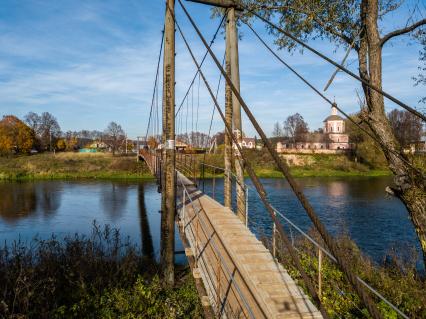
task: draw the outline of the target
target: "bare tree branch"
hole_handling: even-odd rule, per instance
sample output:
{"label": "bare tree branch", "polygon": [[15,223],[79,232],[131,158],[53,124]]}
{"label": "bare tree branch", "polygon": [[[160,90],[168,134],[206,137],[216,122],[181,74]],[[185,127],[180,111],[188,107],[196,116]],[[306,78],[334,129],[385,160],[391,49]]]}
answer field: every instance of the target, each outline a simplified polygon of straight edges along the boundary
{"label": "bare tree branch", "polygon": [[382,46],[389,40],[394,37],[408,33],[423,25],[426,25],[426,19],[423,19],[411,25],[401,29],[399,29],[389,33],[382,38],[380,42],[380,46]]}

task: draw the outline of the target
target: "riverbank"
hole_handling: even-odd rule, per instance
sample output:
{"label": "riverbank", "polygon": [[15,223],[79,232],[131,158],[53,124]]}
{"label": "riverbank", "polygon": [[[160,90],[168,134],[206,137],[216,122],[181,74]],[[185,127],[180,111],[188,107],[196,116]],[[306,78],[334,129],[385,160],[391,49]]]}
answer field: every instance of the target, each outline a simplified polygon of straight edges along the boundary
{"label": "riverbank", "polygon": [[[369,177],[388,176],[392,174],[387,167],[371,167],[365,164],[353,161],[343,154],[286,154],[280,156],[289,165],[290,170],[294,177]],[[245,150],[244,152],[247,159],[250,163],[258,176],[264,178],[281,178],[283,175],[278,169],[272,158],[266,150]],[[205,162],[212,166],[223,167],[223,154],[208,154]],[[212,168],[206,168],[205,173],[206,178],[214,176]],[[219,170],[215,173],[220,173]]]}
{"label": "riverbank", "polygon": [[[152,179],[153,177],[144,162],[137,163],[134,156],[112,156],[112,154],[98,153],[76,153],[71,152],[53,154],[47,153],[28,156],[0,157],[0,180],[8,181],[25,180],[62,180],[85,179]],[[359,176],[372,177],[392,175],[387,168],[371,168],[365,165],[351,161],[345,155],[292,155],[284,156],[294,177],[354,177]],[[278,171],[274,162],[266,152],[248,151],[246,154],[257,175],[263,178],[281,178],[282,174]],[[223,154],[207,154],[204,161],[212,166],[223,167]],[[214,176],[220,177],[222,172],[218,170],[213,174],[213,169],[206,169],[203,177],[210,178]],[[198,160],[200,164],[204,159],[204,155],[198,155]],[[201,176],[201,171],[197,170],[196,176]]]}
{"label": "riverbank", "polygon": [[98,153],[78,153],[70,152],[53,154],[47,153],[28,156],[4,157],[0,157],[0,180],[43,180],[76,179],[149,179],[153,178],[145,164],[136,162],[135,156],[112,156],[112,154]]}
{"label": "riverbank", "polygon": [[0,248],[0,310],[0,318],[202,318],[202,308],[192,276],[187,267],[176,268],[176,285],[172,288],[165,286],[159,278],[160,268],[155,261],[141,253],[140,249],[132,244],[119,234],[118,230],[94,224],[92,236],[75,235],[64,238],[54,236],[48,240],[33,239],[28,245],[21,241]]}

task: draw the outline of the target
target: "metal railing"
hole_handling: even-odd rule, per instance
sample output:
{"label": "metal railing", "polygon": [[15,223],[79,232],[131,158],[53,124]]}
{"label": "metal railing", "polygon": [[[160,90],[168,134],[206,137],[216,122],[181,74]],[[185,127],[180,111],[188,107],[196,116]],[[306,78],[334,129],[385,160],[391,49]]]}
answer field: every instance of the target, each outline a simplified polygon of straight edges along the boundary
{"label": "metal railing", "polygon": [[[238,184],[244,192],[240,194],[236,191],[231,192],[236,195],[233,200],[234,204],[234,211],[237,215],[244,216],[244,220],[246,227],[248,227],[249,217],[248,203],[249,195],[249,190],[248,185],[244,183],[240,184],[235,173],[231,171],[228,172],[223,168],[211,165],[202,162],[198,164],[201,168],[200,172],[199,185],[201,185],[204,193],[205,187],[205,176],[206,168],[211,169],[213,187],[212,188],[212,198],[216,200],[216,180],[217,176],[216,172],[218,171],[224,174],[229,174],[234,185]],[[238,201],[243,201],[245,204],[243,209],[238,205]]]}
{"label": "metal railing", "polygon": [[[246,318],[254,318],[256,317],[252,308],[236,279],[237,275],[243,279],[238,269],[227,252],[225,245],[217,235],[205,214],[205,218],[202,217],[204,211],[202,207],[197,207],[193,199],[184,182],[178,178],[179,183],[182,190],[181,194],[181,207],[178,211],[178,216],[180,220],[181,230],[194,246],[193,251],[195,259],[196,267],[202,268],[206,289],[210,294],[210,299],[214,309],[219,317],[225,314],[228,317],[239,317],[242,315]],[[209,260],[206,252],[208,248],[211,248],[211,258],[216,260]],[[248,287],[244,287],[250,292],[250,299],[256,301],[256,298]],[[190,206],[192,211],[192,216],[186,211],[188,206]],[[223,256],[219,247],[223,247],[222,251],[226,252],[229,256]],[[205,239],[205,243],[199,241],[203,235]],[[232,268],[227,264],[232,261]],[[234,294],[232,299],[229,294]],[[233,304],[229,301],[234,300]],[[208,232],[210,227],[211,233]]]}
{"label": "metal railing", "polygon": [[[274,207],[272,206],[275,214],[285,221],[289,228],[292,246],[297,250],[299,249],[295,245],[295,239],[294,232],[298,233],[314,245],[318,250],[318,294],[321,298],[323,290],[323,283],[322,272],[324,259],[324,255],[335,263],[337,262],[336,258],[325,248],[305,232],[292,221]],[[358,276],[357,275],[357,280],[368,289],[368,290],[394,310],[399,316],[405,319],[409,319],[410,318],[406,315],[394,305],[375,289]],[[274,258],[277,258],[277,253],[278,251],[277,246],[279,233],[278,232],[276,223],[272,221],[272,233],[270,241],[271,243],[270,247],[267,247],[271,252]],[[202,166],[209,167],[215,172],[218,171],[225,172],[224,168],[214,166],[203,163],[201,163]],[[244,188],[246,191],[246,196],[247,200],[246,207],[248,207],[248,196],[249,190],[253,190],[246,184],[244,184]],[[216,180],[215,182],[216,177],[214,172],[212,184],[213,194],[215,194]],[[248,226],[249,217],[248,210],[246,213],[246,226]],[[342,289],[338,288],[341,293],[346,294]],[[235,174],[231,172],[232,176],[236,179]],[[257,226],[253,222],[253,227]],[[257,192],[253,191],[257,194]]]}
{"label": "metal railing", "polygon": [[[205,169],[208,168],[212,170],[212,196],[216,201],[216,186],[217,172],[221,172],[220,176],[226,173],[225,169],[197,161],[192,154],[181,154],[177,153],[177,157],[176,162],[178,169],[182,171],[194,183],[202,186],[202,191],[205,192]],[[272,207],[276,215],[280,217],[289,227],[292,245],[297,251],[298,249],[295,245],[294,232],[298,233],[314,245],[318,250],[318,294],[321,298],[323,285],[322,272],[324,259],[324,255],[329,258],[332,262],[337,263],[336,258],[325,248],[300,228],[291,220],[275,208]],[[373,294],[396,312],[401,317],[405,319],[410,318],[400,310],[375,289],[357,275],[357,280],[369,290]],[[278,237],[277,225],[272,220],[272,227],[271,244],[269,248],[274,258],[277,258],[277,247]],[[249,224],[248,201],[248,194],[251,189],[245,182],[242,186],[244,190],[244,200],[246,201],[245,212],[236,212],[245,214],[246,228]],[[161,169],[161,163],[158,162],[159,157],[154,154],[150,154],[146,156],[156,157],[156,160],[151,160],[152,166],[156,172]],[[192,207],[194,207],[193,202],[184,184],[182,184],[183,190],[183,197],[189,197]],[[238,182],[235,174],[232,171],[227,173],[232,177],[233,181]],[[335,287],[341,294],[347,294],[341,288]],[[197,167],[201,167],[199,175],[197,179]],[[227,273],[233,281],[233,278],[228,268]],[[207,265],[204,265],[205,270],[207,270]],[[197,214],[200,214],[201,209]],[[253,224],[253,227],[257,226]],[[209,238],[211,241],[213,238]]]}
{"label": "metal railing", "polygon": [[[315,246],[318,250],[318,294],[321,298],[322,292],[322,272],[323,254],[330,258],[334,263],[338,263],[337,262],[336,258],[325,248],[314,239],[297,226],[297,225],[272,206],[276,214],[280,217],[289,225],[290,229],[294,229],[301,235]],[[375,289],[358,276],[357,275],[357,280],[363,285],[372,293],[394,310],[398,315],[405,319],[409,319],[410,318],[406,315],[394,305]],[[276,237],[278,233],[276,230],[276,226],[273,222],[272,245],[272,249],[274,258],[276,258],[276,245],[277,241]],[[293,234],[291,231],[292,246],[296,248]],[[338,288],[342,294],[346,294],[342,289]]]}

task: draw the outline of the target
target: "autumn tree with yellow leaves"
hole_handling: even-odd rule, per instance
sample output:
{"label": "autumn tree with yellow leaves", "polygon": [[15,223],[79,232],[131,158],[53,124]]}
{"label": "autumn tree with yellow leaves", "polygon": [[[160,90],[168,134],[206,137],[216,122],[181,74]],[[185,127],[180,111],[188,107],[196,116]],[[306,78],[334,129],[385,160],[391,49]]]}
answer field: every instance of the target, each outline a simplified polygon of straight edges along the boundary
{"label": "autumn tree with yellow leaves", "polygon": [[23,122],[16,117],[12,115],[5,115],[0,122],[0,154],[4,155],[11,154],[22,154],[29,153],[33,146],[35,142],[35,134],[33,130]]}

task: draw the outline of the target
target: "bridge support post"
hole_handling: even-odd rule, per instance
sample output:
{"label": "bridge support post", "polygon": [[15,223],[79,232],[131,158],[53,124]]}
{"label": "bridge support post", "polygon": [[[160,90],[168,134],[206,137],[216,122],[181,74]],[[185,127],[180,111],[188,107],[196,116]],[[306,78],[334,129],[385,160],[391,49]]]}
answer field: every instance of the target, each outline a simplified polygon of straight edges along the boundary
{"label": "bridge support post", "polygon": [[175,27],[174,16],[175,0],[167,0],[167,7],[165,19],[165,36],[163,82],[163,163],[162,179],[164,182],[162,189],[162,199],[161,238],[162,242],[161,261],[165,283],[170,286],[174,285],[174,235],[176,202],[176,185],[175,162]]}
{"label": "bridge support post", "polygon": [[[230,39],[229,44],[231,72],[231,79],[233,84],[239,93],[240,90],[239,54],[238,47],[238,33],[236,19],[235,7],[230,7],[228,10],[227,23],[228,25],[226,37]],[[237,214],[241,221],[246,224],[246,195],[244,183],[244,173],[241,161],[242,160],[237,147],[233,147],[234,161],[236,176],[236,192]],[[242,140],[243,136],[242,131],[241,106],[235,94],[232,94],[232,108],[233,130],[238,143],[242,146]]]}
{"label": "bridge support post", "polygon": [[[229,135],[225,133],[224,168],[224,206],[232,209],[232,150],[232,139]],[[226,126],[232,127],[233,110],[232,105],[232,91],[230,86],[226,82],[225,91],[225,114]],[[226,55],[225,59],[226,67],[226,72],[230,77],[231,73],[231,41],[229,27],[229,23],[227,20],[226,27]]]}

